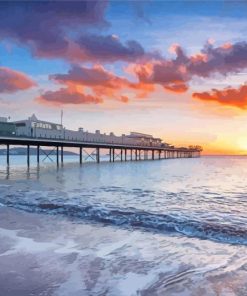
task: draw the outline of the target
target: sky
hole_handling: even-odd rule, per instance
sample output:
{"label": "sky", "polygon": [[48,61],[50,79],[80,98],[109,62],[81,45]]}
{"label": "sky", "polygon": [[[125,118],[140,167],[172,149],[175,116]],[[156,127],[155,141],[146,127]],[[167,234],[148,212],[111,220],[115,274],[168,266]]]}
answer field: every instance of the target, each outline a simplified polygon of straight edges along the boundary
{"label": "sky", "polygon": [[24,119],[35,113],[39,119],[60,123],[60,114],[63,109],[63,122],[66,128],[75,129],[82,127],[89,131],[113,132],[120,135],[132,131],[147,133],[162,138],[165,142],[179,146],[198,145],[203,146],[204,154],[247,154],[247,20],[247,1],[197,1],[157,1],[153,0],[137,1],[0,1],[0,116],[6,116],[14,120]]}

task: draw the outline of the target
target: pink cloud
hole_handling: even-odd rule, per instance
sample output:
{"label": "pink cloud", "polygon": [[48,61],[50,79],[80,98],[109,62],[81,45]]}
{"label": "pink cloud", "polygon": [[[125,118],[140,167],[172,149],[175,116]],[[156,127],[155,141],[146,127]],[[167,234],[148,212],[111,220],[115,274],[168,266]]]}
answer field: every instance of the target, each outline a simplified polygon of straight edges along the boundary
{"label": "pink cloud", "polygon": [[104,101],[100,98],[88,94],[80,93],[81,92],[75,90],[71,90],[68,88],[62,88],[56,91],[48,91],[44,93],[36,99],[39,103],[51,105],[55,105],[59,106],[60,105],[71,104],[75,105],[82,104],[98,104],[103,102]]}
{"label": "pink cloud", "polygon": [[0,67],[0,92],[3,93],[13,93],[22,90],[26,90],[37,85],[36,84],[31,78],[20,72],[4,67]]}
{"label": "pink cloud", "polygon": [[[65,74],[55,74],[50,76],[50,79],[66,87],[67,88],[62,88],[58,91],[46,91],[38,98],[38,102],[48,101],[51,103],[58,104],[58,102],[62,104],[89,104],[102,103],[106,100],[113,100],[125,103],[129,102],[130,98],[124,94],[126,90],[134,90],[136,97],[143,98],[149,93],[153,91],[153,86],[148,84],[130,81],[124,77],[120,77],[108,71],[103,66],[95,66],[91,68],[75,65]],[[90,95],[86,94],[89,90]]]}

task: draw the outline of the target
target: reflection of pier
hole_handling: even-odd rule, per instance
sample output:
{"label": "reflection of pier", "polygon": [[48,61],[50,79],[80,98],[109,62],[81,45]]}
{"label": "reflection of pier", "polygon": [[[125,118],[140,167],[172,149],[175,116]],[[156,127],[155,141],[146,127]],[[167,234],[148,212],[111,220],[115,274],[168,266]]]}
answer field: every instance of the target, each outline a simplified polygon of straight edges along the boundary
{"label": "reflection of pier", "polygon": [[[79,161],[81,165],[83,162],[83,153],[89,158],[98,163],[101,161],[101,151],[108,151],[104,154],[109,156],[109,162],[122,161],[133,161],[162,159],[179,158],[186,158],[199,157],[201,152],[201,148],[196,146],[187,148],[145,146],[125,144],[120,144],[88,142],[77,141],[57,139],[42,139],[27,137],[22,137],[15,136],[11,137],[0,137],[0,145],[6,145],[6,162],[9,167],[10,163],[10,145],[21,146],[26,146],[27,165],[30,166],[30,147],[37,147],[37,164],[40,164],[40,152],[43,147],[54,147],[56,152],[56,161],[58,165],[64,161],[64,148],[79,148]],[[47,157],[49,157],[48,153]]]}

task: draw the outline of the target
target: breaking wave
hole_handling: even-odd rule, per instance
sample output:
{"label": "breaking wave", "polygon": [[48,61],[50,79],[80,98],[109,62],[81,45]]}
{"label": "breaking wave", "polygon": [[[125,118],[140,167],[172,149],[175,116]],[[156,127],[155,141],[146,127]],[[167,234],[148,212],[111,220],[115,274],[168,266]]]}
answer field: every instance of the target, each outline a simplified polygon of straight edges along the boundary
{"label": "breaking wave", "polygon": [[2,202],[4,205],[29,212],[36,213],[44,213],[54,215],[61,215],[73,218],[96,222],[118,226],[144,229],[148,231],[169,232],[176,232],[191,237],[196,237],[202,239],[208,239],[220,242],[235,244],[240,244],[247,245],[247,229],[243,227],[238,227],[233,225],[207,222],[191,220],[185,217],[180,217],[169,214],[160,214],[143,211],[132,208],[126,210],[115,208],[105,208],[94,206],[83,206],[67,204],[51,203],[37,203],[21,202],[17,203],[10,201]]}

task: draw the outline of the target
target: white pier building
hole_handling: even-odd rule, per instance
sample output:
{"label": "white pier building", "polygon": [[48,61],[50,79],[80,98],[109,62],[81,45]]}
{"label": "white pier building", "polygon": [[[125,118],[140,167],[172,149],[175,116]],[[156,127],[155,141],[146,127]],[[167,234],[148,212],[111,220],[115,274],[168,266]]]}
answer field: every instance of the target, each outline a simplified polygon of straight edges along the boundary
{"label": "white pier building", "polygon": [[98,129],[94,133],[86,131],[85,132],[83,128],[79,128],[77,131],[66,129],[63,125],[46,121],[40,120],[34,114],[27,119],[13,122],[16,127],[16,135],[18,136],[35,138],[46,139],[56,139],[88,142],[93,143],[100,143],[119,144],[132,145],[158,147],[168,147],[169,145],[162,142],[161,138],[156,138],[151,135],[136,132],[132,132],[128,135],[123,134],[120,136],[116,136],[112,131],[110,134],[102,133]]}

